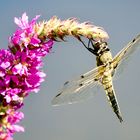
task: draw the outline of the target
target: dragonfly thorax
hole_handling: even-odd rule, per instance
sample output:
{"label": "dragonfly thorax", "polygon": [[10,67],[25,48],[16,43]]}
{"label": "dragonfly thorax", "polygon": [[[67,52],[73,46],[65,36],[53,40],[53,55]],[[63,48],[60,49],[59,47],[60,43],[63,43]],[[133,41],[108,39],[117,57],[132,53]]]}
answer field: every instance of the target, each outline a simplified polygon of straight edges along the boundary
{"label": "dragonfly thorax", "polygon": [[100,53],[100,55],[97,55],[96,58],[97,66],[104,65],[108,64],[108,63],[112,62],[112,58],[113,60],[112,55],[109,49],[103,49]]}

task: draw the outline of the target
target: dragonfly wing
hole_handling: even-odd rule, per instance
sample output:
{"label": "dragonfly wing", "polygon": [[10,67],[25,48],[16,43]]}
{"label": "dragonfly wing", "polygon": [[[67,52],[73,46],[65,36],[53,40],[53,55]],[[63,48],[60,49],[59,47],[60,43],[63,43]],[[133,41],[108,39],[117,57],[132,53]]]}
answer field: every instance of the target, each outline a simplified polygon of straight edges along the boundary
{"label": "dragonfly wing", "polygon": [[74,79],[75,80],[65,82],[63,87],[60,91],[58,95],[56,95],[52,101],[52,105],[58,106],[59,105],[66,104],[70,104],[79,102],[90,98],[93,96],[93,92],[97,91],[98,87],[99,89],[100,82],[99,82],[103,74],[105,68],[104,66],[100,66],[82,75],[78,78]]}
{"label": "dragonfly wing", "polygon": [[129,61],[130,56],[136,51],[136,49],[140,48],[140,34],[138,35],[131,41],[126,45],[127,46],[123,48],[114,58],[112,62],[113,62],[113,66],[115,70],[116,68],[116,72],[115,77],[119,77],[119,74],[123,72],[125,68],[125,67]]}

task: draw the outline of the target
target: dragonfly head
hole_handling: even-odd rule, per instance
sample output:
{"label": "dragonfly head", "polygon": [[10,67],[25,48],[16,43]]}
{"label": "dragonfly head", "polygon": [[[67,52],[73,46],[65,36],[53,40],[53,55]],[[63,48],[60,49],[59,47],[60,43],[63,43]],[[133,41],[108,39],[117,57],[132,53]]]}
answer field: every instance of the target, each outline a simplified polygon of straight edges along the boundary
{"label": "dragonfly head", "polygon": [[94,49],[98,55],[98,56],[102,54],[103,52],[108,51],[109,51],[109,49],[107,43],[108,42],[96,42],[93,46]]}
{"label": "dragonfly head", "polygon": [[96,41],[98,42],[93,41],[95,40],[89,39],[88,46],[86,46],[86,45],[79,37],[80,42],[82,42],[82,43],[86,49],[92,53],[97,56],[101,55],[103,52],[108,51],[109,51],[109,49],[107,43],[108,42]]}
{"label": "dragonfly head", "polygon": [[97,42],[93,45],[94,49],[95,49],[99,50],[107,47],[107,42]]}

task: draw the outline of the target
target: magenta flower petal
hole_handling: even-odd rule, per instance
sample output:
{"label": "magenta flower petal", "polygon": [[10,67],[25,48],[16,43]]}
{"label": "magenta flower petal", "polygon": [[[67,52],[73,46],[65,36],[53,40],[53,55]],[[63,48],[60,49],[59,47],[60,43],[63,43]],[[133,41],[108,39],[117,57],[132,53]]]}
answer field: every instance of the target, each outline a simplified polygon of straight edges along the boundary
{"label": "magenta flower petal", "polygon": [[40,41],[41,43],[40,39],[36,38],[38,37],[33,37],[32,39],[31,37],[30,44],[31,44],[35,46],[39,46]]}
{"label": "magenta flower petal", "polygon": [[7,103],[10,103],[11,99],[12,98],[8,95],[7,95],[3,98],[5,98]]}
{"label": "magenta flower petal", "polygon": [[29,23],[30,25],[30,26],[35,24],[37,20],[40,16],[41,15],[36,15],[36,17],[32,19],[33,20]]}
{"label": "magenta flower petal", "polygon": [[27,75],[27,72],[28,70],[26,66],[21,64],[20,62],[19,64],[15,65],[12,69],[13,74],[26,75]]}
{"label": "magenta flower petal", "polygon": [[8,68],[10,66],[10,62],[6,61],[7,62],[2,62],[0,66],[4,69]]}
{"label": "magenta flower petal", "polygon": [[13,131],[18,132],[24,132],[24,128],[21,126],[17,125],[13,125],[12,127]]}
{"label": "magenta flower petal", "polygon": [[14,20],[17,25],[22,29],[28,28],[29,26],[28,21],[28,17],[25,12],[24,14],[23,12],[22,18],[16,18],[15,16],[15,20]]}
{"label": "magenta flower petal", "polygon": [[39,75],[35,74],[31,74],[33,75],[28,76],[27,81],[29,87],[32,86],[30,87],[35,86],[39,86],[40,79]]}

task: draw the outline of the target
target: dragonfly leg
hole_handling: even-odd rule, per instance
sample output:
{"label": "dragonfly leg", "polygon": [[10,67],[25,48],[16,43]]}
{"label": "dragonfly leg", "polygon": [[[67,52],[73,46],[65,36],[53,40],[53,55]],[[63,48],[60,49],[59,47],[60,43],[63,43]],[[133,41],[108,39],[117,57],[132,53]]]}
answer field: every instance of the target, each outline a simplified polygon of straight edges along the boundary
{"label": "dragonfly leg", "polygon": [[[96,50],[94,49],[94,45],[91,39],[89,39],[88,44],[88,46],[86,46],[86,44],[81,40],[83,39],[79,38],[77,39],[83,44],[85,48],[93,54],[97,56],[98,55]],[[91,43],[93,48],[90,48],[90,43]]]}

